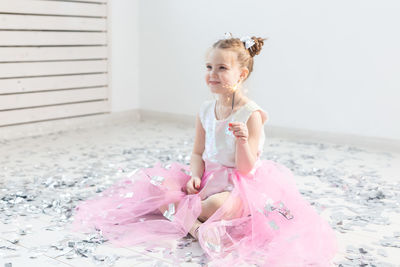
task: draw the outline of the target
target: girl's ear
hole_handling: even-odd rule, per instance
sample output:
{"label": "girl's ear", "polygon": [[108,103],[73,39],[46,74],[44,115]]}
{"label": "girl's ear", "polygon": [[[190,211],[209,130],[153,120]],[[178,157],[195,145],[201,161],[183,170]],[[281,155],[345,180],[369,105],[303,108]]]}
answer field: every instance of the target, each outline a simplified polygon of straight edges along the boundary
{"label": "girl's ear", "polygon": [[242,70],[242,71],[240,76],[243,81],[248,75],[249,73],[249,70],[246,68],[248,67],[244,67]]}

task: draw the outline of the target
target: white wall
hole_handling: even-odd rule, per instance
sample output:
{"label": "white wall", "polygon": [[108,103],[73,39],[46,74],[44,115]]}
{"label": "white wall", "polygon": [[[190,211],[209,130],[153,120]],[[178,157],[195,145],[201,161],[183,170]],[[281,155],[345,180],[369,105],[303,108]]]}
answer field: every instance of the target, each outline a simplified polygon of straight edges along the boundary
{"label": "white wall", "polygon": [[109,18],[110,58],[110,72],[111,106],[112,112],[135,109],[139,108],[139,72],[140,68],[139,55],[140,50],[139,43],[139,19],[138,0],[109,0]]}
{"label": "white wall", "polygon": [[[152,0],[140,1],[137,7],[136,1],[113,0],[114,12],[113,33],[113,89],[116,96],[123,96],[122,88],[139,87],[139,108],[157,111],[195,115],[202,101],[211,96],[204,81],[204,55],[207,48],[228,30],[235,36],[252,35],[271,38],[265,43],[264,50],[255,59],[255,69],[247,83],[251,97],[270,113],[270,126],[276,126],[359,135],[400,139],[400,74],[400,36],[397,32],[400,24],[400,2],[395,0],[331,1],[310,0],[300,1],[255,1],[223,0],[218,1]],[[121,100],[114,96],[115,110],[130,108],[125,97]],[[139,84],[125,75],[137,75],[140,68]],[[139,22],[139,31],[134,23],[137,15]],[[133,50],[137,45],[137,39],[140,43],[139,52]],[[137,63],[126,63],[126,57]],[[125,38],[129,41],[121,45]],[[132,96],[138,93],[133,91]]]}

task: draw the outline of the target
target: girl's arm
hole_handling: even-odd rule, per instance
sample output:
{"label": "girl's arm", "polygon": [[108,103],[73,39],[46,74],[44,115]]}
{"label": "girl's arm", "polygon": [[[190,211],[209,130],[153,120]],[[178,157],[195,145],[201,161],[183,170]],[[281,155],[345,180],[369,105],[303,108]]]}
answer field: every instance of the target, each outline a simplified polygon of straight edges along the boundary
{"label": "girl's arm", "polygon": [[205,147],[205,131],[202,125],[198,115],[197,114],[196,121],[196,125],[195,136],[194,145],[191,157],[190,164],[190,168],[192,173],[192,177],[197,177],[202,178],[204,171],[204,162],[202,158],[202,155],[204,151]]}
{"label": "girl's arm", "polygon": [[[232,123],[234,133],[237,138],[236,141],[236,156],[235,154],[236,167],[239,172],[245,175],[249,173],[253,168],[256,161],[258,157],[258,149],[262,126],[263,128],[262,119],[260,112],[253,112],[249,118],[246,124],[240,123]],[[238,129],[235,134],[235,128]]]}

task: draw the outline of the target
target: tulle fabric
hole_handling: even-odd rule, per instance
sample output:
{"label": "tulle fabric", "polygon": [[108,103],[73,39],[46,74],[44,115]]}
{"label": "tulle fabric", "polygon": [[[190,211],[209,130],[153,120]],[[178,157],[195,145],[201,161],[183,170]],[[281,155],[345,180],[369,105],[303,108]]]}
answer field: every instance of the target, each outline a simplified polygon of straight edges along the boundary
{"label": "tulle fabric", "polygon": [[[188,173],[189,166],[174,162],[166,169],[160,162],[151,168],[142,169],[114,185],[95,198],[82,202],[77,206],[73,226],[76,231],[95,229],[101,230],[103,235],[117,246],[131,246],[143,243],[149,243],[181,238],[185,236],[201,213],[201,201],[213,194],[218,186],[223,187],[223,183],[218,184],[218,179],[228,178],[233,185],[228,198],[220,208],[205,222],[199,227],[199,243],[210,259],[208,266],[238,266],[242,263],[276,267],[331,266],[331,261],[337,249],[335,234],[330,226],[302,196],[297,189],[292,172],[284,166],[276,162],[268,160],[258,160],[251,173],[243,175],[234,168],[229,168],[217,163],[206,161],[205,169],[199,193],[190,195],[186,194],[186,184],[190,178]],[[165,216],[159,211],[159,207],[179,202],[171,217]],[[162,182],[156,177],[163,177]]]}

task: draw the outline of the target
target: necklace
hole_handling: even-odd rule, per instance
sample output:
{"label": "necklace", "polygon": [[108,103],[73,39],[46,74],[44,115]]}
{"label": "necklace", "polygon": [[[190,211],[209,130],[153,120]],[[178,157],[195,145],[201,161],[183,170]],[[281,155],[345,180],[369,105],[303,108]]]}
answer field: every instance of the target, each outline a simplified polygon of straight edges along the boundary
{"label": "necklace", "polygon": [[[233,112],[235,103],[234,104],[235,96],[235,92],[233,92],[232,98],[232,102],[231,109],[229,114],[225,116],[221,116],[223,112],[222,111],[221,106],[223,105],[218,105],[218,99],[216,102],[215,109],[215,113],[218,120],[225,119],[230,116]],[[240,100],[236,103],[236,106],[242,102],[242,99],[238,99]],[[219,112],[218,110],[219,108]]]}

